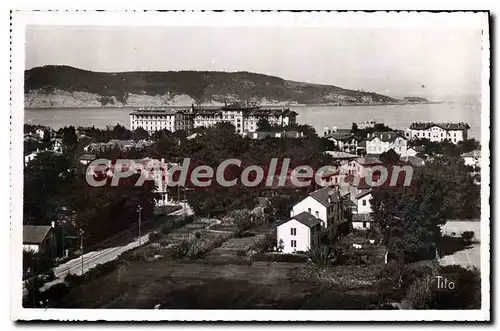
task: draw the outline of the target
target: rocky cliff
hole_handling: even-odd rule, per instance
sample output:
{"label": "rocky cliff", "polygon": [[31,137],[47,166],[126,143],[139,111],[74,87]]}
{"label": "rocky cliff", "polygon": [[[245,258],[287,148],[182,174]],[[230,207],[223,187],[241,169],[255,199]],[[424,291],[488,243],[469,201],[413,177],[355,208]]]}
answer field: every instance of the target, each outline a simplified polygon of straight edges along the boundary
{"label": "rocky cliff", "polygon": [[399,101],[390,97],[371,92],[348,90],[336,86],[315,84],[285,80],[278,77],[246,72],[180,71],[156,72],[129,72],[113,73],[93,72],[67,66],[42,66],[25,71],[25,107],[33,108],[42,107],[100,107],[185,105],[198,104],[220,105],[225,102],[240,101],[250,101],[265,105],[322,104],[374,104],[393,103]]}

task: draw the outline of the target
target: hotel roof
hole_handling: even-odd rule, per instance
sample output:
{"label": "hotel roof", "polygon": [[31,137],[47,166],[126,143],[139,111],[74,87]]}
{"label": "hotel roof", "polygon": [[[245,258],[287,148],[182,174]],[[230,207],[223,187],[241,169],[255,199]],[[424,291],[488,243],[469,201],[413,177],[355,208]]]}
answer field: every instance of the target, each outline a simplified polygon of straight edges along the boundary
{"label": "hotel roof", "polygon": [[436,126],[441,128],[444,130],[459,130],[470,129],[469,125],[468,124],[463,122],[457,123],[440,123],[428,122],[424,123],[418,122],[417,123],[413,123],[410,125],[410,129],[413,130],[426,130],[432,127]]}

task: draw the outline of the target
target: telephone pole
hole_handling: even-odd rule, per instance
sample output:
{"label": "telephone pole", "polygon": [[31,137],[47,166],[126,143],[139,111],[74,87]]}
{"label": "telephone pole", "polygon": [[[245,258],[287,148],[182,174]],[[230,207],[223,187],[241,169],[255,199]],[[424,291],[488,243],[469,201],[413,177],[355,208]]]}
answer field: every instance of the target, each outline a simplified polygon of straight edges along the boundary
{"label": "telephone pole", "polygon": [[143,208],[141,205],[139,205],[137,206],[138,218],[138,226],[139,242],[139,247],[141,244],[141,212]]}
{"label": "telephone pole", "polygon": [[80,230],[80,240],[81,258],[81,274],[83,277],[84,271],[84,232],[81,228]]}

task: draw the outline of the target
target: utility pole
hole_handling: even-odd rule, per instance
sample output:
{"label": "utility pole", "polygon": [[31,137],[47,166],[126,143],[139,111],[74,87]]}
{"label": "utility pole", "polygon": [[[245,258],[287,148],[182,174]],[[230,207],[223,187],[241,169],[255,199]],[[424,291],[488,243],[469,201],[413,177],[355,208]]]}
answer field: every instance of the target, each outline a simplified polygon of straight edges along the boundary
{"label": "utility pole", "polygon": [[137,206],[138,218],[138,226],[139,242],[139,247],[141,244],[141,212],[143,208],[141,205],[139,205]]}
{"label": "utility pole", "polygon": [[80,231],[80,240],[81,258],[81,274],[83,278],[84,270],[84,232],[81,228]]}

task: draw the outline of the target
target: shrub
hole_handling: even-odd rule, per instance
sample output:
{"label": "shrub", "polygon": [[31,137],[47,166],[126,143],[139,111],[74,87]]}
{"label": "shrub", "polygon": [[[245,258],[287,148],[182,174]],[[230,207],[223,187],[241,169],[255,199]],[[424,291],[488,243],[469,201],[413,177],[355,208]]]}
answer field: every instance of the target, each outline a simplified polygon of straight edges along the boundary
{"label": "shrub", "polygon": [[462,239],[468,244],[470,244],[471,243],[473,238],[474,238],[475,233],[472,231],[466,231],[461,234]]}
{"label": "shrub", "polygon": [[410,286],[406,294],[405,300],[411,309],[428,309],[431,307],[433,298],[432,287],[432,278],[430,275],[426,275],[425,277],[415,280]]}
{"label": "shrub", "polygon": [[158,232],[154,232],[149,235],[149,240],[153,242],[160,240],[163,236],[163,234]]}
{"label": "shrub", "polygon": [[263,239],[257,241],[253,248],[259,252],[267,252],[271,251],[274,246],[276,246],[277,240],[277,236],[276,231],[271,232],[273,233],[269,233],[265,235]]}
{"label": "shrub", "polygon": [[326,245],[321,245],[314,246],[307,252],[307,256],[310,258],[313,263],[324,266],[327,265],[334,264],[332,263],[336,260],[335,254],[331,246]]}
{"label": "shrub", "polygon": [[454,289],[438,289],[434,286],[433,300],[430,309],[481,309],[481,282],[480,273],[477,268],[471,269],[466,269],[457,265],[451,265],[440,268],[439,275],[455,283]]}

